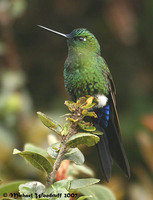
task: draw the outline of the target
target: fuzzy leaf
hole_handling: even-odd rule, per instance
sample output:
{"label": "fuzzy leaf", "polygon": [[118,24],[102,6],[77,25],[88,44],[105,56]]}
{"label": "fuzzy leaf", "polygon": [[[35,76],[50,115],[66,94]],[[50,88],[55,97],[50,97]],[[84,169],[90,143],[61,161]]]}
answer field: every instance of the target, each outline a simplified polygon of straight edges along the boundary
{"label": "fuzzy leaf", "polygon": [[[59,187],[54,190],[54,194],[55,194],[58,196],[56,197],[51,198],[51,200],[70,200],[70,199],[69,195],[68,197],[64,195],[69,194],[68,190],[67,190],[63,187]],[[58,195],[62,194],[61,195],[61,196]]]}
{"label": "fuzzy leaf", "polygon": [[28,151],[32,152],[37,153],[45,157],[47,157],[47,153],[46,150],[43,149],[32,144],[28,143],[24,145],[24,151]]}
{"label": "fuzzy leaf", "polygon": [[68,146],[71,147],[77,147],[77,145],[84,144],[88,146],[88,147],[93,146],[101,139],[99,137],[93,134],[87,133],[78,133],[69,138],[68,142],[67,143]]}
{"label": "fuzzy leaf", "polygon": [[92,132],[93,134],[98,135],[103,135],[103,132],[96,130]]}
{"label": "fuzzy leaf", "polygon": [[61,144],[59,141],[58,143],[56,143],[50,146],[47,150],[47,152],[49,155],[50,156],[54,159],[56,159],[57,158],[60,147],[60,143]]}
{"label": "fuzzy leaf", "polygon": [[90,178],[86,178],[84,179],[80,179],[72,180],[71,182],[70,189],[74,190],[77,189],[86,187],[97,183],[101,180],[100,179]]}
{"label": "fuzzy leaf", "polygon": [[87,105],[89,105],[93,103],[94,98],[95,97],[91,96],[86,100]]}
{"label": "fuzzy leaf", "polygon": [[52,167],[49,161],[43,156],[37,153],[36,153],[29,151],[22,151],[22,152],[16,149],[14,149],[13,154],[17,154],[23,157],[35,167],[40,170],[44,172],[50,173],[52,171]]}
{"label": "fuzzy leaf", "polygon": [[87,97],[80,97],[77,101],[76,103],[78,107],[81,107],[85,105],[86,103]]}
{"label": "fuzzy leaf", "polygon": [[69,200],[69,197],[66,197],[66,194],[70,193],[68,191],[70,187],[70,181],[65,179],[63,180],[55,182],[51,187],[50,187],[46,190],[45,194],[50,194],[48,195],[53,194],[57,196],[55,197],[50,198],[53,200]]}
{"label": "fuzzy leaf", "polygon": [[[84,162],[84,157],[81,151],[77,148],[70,148],[65,154],[62,160],[68,160],[72,161],[76,164],[78,165],[82,165]],[[59,144],[61,143],[57,143],[55,148],[55,144],[48,148],[47,153],[54,159],[56,159],[58,155],[59,149]]]}
{"label": "fuzzy leaf", "polygon": [[72,101],[65,101],[65,103],[64,103],[68,108],[71,112],[72,112],[76,110],[76,103]]}
{"label": "fuzzy leaf", "polygon": [[93,100],[96,99],[92,96],[91,96],[86,100],[86,104],[81,107],[83,109],[90,109],[97,104],[97,102]]}
{"label": "fuzzy leaf", "polygon": [[97,103],[90,103],[92,104],[88,104],[82,107],[82,109],[87,109],[88,110],[94,107]]}
{"label": "fuzzy leaf", "polygon": [[48,128],[52,130],[56,133],[60,134],[61,130],[62,132],[62,127],[56,122],[48,117],[43,113],[39,112],[37,112],[37,114],[40,119],[44,125]]}
{"label": "fuzzy leaf", "polygon": [[66,117],[71,116],[71,113],[67,113],[61,116],[59,117]]}
{"label": "fuzzy leaf", "polygon": [[85,116],[87,116],[97,118],[97,116],[95,112],[88,112],[86,109],[82,111],[82,115]]}
{"label": "fuzzy leaf", "polygon": [[100,200],[98,199],[107,200],[116,200],[115,196],[114,195],[111,190],[105,187],[106,186],[98,185],[93,185],[82,189],[81,186],[79,190],[78,188],[78,192],[80,192],[84,195],[90,195],[93,197],[87,199],[91,200],[89,199],[94,200]]}
{"label": "fuzzy leaf", "polygon": [[80,121],[78,124],[81,129],[85,131],[96,131],[96,128],[93,126],[92,125],[90,122]]}
{"label": "fuzzy leaf", "polygon": [[77,122],[78,120],[79,119],[74,119],[70,117],[66,119],[69,120],[71,122]]}
{"label": "fuzzy leaf", "polygon": [[[33,182],[27,182],[29,183],[22,184],[19,186],[19,190],[20,194],[30,195],[30,197],[26,197],[23,199],[27,200],[31,200],[33,198],[31,197],[36,198],[36,199],[40,197],[38,196],[41,195],[44,191],[45,187],[42,183],[35,181],[31,181]],[[32,194],[32,197],[31,196]]]}
{"label": "fuzzy leaf", "polygon": [[57,127],[56,123],[55,123],[49,118],[44,114],[40,112],[37,112],[38,115],[43,124],[47,127],[50,128],[50,127],[56,129]]}
{"label": "fuzzy leaf", "polygon": [[53,184],[53,188],[63,187],[67,190],[69,190],[70,186],[70,180],[65,179],[63,180],[58,181]]}
{"label": "fuzzy leaf", "polygon": [[77,199],[78,200],[82,200],[87,199],[92,197],[92,195],[88,196],[82,196]]}
{"label": "fuzzy leaf", "polygon": [[69,132],[70,126],[70,125],[71,124],[65,123],[63,127],[63,130],[61,132],[62,137],[64,134],[66,136]]}
{"label": "fuzzy leaf", "polygon": [[82,165],[84,163],[84,159],[85,160],[83,155],[81,151],[77,148],[70,148],[68,152],[66,153],[65,154],[63,160],[68,160],[72,161],[76,164],[78,165]]}

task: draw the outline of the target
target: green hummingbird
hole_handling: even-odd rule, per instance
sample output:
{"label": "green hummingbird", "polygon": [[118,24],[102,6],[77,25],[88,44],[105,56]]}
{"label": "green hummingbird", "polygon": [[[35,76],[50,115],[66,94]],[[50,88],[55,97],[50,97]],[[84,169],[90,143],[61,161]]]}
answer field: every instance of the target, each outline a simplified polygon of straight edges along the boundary
{"label": "green hummingbird", "polygon": [[115,86],[109,69],[105,61],[101,55],[101,52],[99,42],[91,32],[84,28],[75,29],[69,34],[64,34],[45,27],[40,25],[37,26],[47,30],[66,38],[68,46],[68,56],[65,62],[64,67],[64,77],[65,87],[72,99],[76,101],[80,97],[87,95],[95,96],[98,100],[98,105],[94,108],[94,112],[97,114],[98,118],[92,120],[97,130],[102,131],[103,135],[100,136],[100,140],[97,145],[98,152],[100,160],[102,171],[104,177],[107,182],[110,180],[113,161],[114,159],[118,165],[124,172],[130,178],[130,169],[129,165],[122,142],[121,135],[120,126],[116,106],[116,102],[115,98],[116,92]]}

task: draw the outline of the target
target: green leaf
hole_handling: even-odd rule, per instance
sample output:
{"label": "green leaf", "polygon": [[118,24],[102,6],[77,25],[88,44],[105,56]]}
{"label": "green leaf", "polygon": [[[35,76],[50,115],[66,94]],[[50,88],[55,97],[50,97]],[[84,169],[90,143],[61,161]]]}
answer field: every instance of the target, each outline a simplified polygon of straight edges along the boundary
{"label": "green leaf", "polygon": [[68,117],[67,120],[69,120],[71,122],[77,122],[78,120],[79,119],[74,119],[70,117]]}
{"label": "green leaf", "polygon": [[90,109],[97,104],[97,102],[93,96],[91,96],[86,100],[86,104],[81,107],[83,109]]}
{"label": "green leaf", "polygon": [[59,117],[67,117],[73,115],[71,113],[67,113],[61,116]]}
{"label": "green leaf", "polygon": [[94,200],[100,200],[98,199],[107,200],[116,200],[115,196],[114,195],[111,190],[108,189],[108,188],[101,185],[93,185],[88,187],[81,189],[83,188],[78,189],[78,191],[82,193],[84,195],[90,195],[93,197],[87,199],[91,200],[89,199]]}
{"label": "green leaf", "polygon": [[80,121],[78,124],[80,128],[81,129],[85,131],[96,131],[96,129],[90,122]]}
{"label": "green leaf", "polygon": [[24,180],[20,180],[18,181],[12,181],[8,183],[0,185],[0,196],[1,196],[5,193],[9,194],[9,193],[18,191],[18,189],[19,185],[28,182]]}
{"label": "green leaf", "polygon": [[27,182],[29,183],[22,184],[19,186],[19,190],[20,194],[29,195],[33,196],[31,197],[26,197],[23,199],[27,200],[31,200],[33,198],[40,198],[42,197],[38,195],[41,195],[44,191],[45,187],[42,183],[35,181],[31,181],[33,182]]}
{"label": "green leaf", "polygon": [[81,151],[77,148],[70,148],[68,152],[66,153],[65,154],[63,160],[68,160],[72,161],[76,164],[78,165],[82,165],[84,163],[84,159],[85,160],[83,155]]}
{"label": "green leaf", "polygon": [[24,151],[28,151],[37,153],[45,157],[49,156],[48,155],[46,151],[46,150],[43,149],[32,144],[28,143],[24,145]]}
{"label": "green leaf", "polygon": [[95,131],[91,132],[96,135],[103,135],[103,132],[97,130]]}
{"label": "green leaf", "polygon": [[55,132],[55,133],[60,134],[62,130],[62,127],[56,122],[48,117],[43,113],[39,112],[37,112],[37,114],[40,119],[44,125]]}
{"label": "green leaf", "polygon": [[86,98],[87,96],[86,103],[81,106],[82,109],[88,109],[86,110],[93,108],[98,102],[96,98],[92,96],[87,95]]}
{"label": "green leaf", "polygon": [[78,133],[69,138],[68,142],[67,143],[68,146],[71,147],[77,147],[77,145],[84,144],[88,146],[88,147],[93,146],[101,139],[99,137],[93,134],[87,133]]}
{"label": "green leaf", "polygon": [[67,190],[69,190],[70,186],[70,180],[64,179],[65,180],[61,180],[54,183],[53,186],[55,188],[63,187]]}
{"label": "green leaf", "polygon": [[50,146],[47,150],[47,152],[49,155],[50,156],[54,159],[56,159],[57,158],[60,147],[60,143],[61,144],[59,141],[58,143],[56,143]]}
{"label": "green leaf", "polygon": [[37,114],[42,122],[46,127],[51,128],[49,127],[56,129],[57,127],[56,123],[55,123],[43,113],[39,112],[37,112]]}
{"label": "green leaf", "polygon": [[81,107],[84,106],[86,103],[86,99],[88,98],[84,97],[80,97],[77,101],[76,103],[77,107],[83,108]]}
{"label": "green leaf", "polygon": [[72,101],[65,101],[65,103],[64,103],[72,113],[73,112],[76,110],[76,103]]}
{"label": "green leaf", "polygon": [[52,171],[52,167],[49,161],[43,156],[37,153],[32,152],[28,151],[22,151],[22,152],[16,149],[14,149],[13,154],[18,154],[23,157],[35,167],[40,170],[44,172],[50,173]]}
{"label": "green leaf", "polygon": [[87,199],[92,197],[92,195],[88,196],[82,196],[77,199],[78,200],[82,200]]}
{"label": "green leaf", "polygon": [[[63,187],[57,187],[59,188],[54,188],[54,194],[56,194],[60,197],[59,198],[57,197],[53,197],[52,200],[68,200],[71,198],[65,195],[69,194],[69,192]],[[62,194],[61,195],[61,196],[58,195]]]}
{"label": "green leaf", "polygon": [[[76,164],[78,165],[82,165],[84,163],[84,159],[85,160],[83,155],[81,151],[77,148],[70,148],[65,154],[63,158],[63,160],[68,160],[72,161]],[[50,147],[47,149],[47,153],[54,159],[56,159],[57,158],[60,146],[60,143],[55,143],[57,144],[54,144]]]}
{"label": "green leaf", "polygon": [[45,194],[49,194],[56,195],[56,197],[52,197],[51,199],[53,200],[57,199],[55,200],[68,199],[70,198],[66,198],[66,194],[70,193],[68,191],[70,187],[70,180],[64,179],[65,180],[58,181],[56,182],[46,190]]}
{"label": "green leaf", "polygon": [[92,104],[94,99],[96,99],[92,96],[89,96],[87,100],[86,101],[87,105],[88,105]]}
{"label": "green leaf", "polygon": [[82,107],[82,109],[87,109],[88,110],[94,107],[97,103],[90,103],[92,104],[87,104]]}
{"label": "green leaf", "polygon": [[95,112],[88,112],[87,110],[83,110],[82,113],[83,116],[87,116],[97,118],[97,116]]}
{"label": "green leaf", "polygon": [[63,127],[63,129],[61,133],[62,137],[64,134],[66,136],[69,132],[70,127],[71,125],[67,123],[65,123]]}
{"label": "green leaf", "polygon": [[67,199],[67,200],[71,199],[65,195],[69,193],[68,191],[70,187],[70,180],[65,179],[65,180],[58,181],[56,182],[50,187],[46,190],[45,194],[52,194],[57,196],[55,197],[50,198],[53,200],[62,200],[60,199],[64,200]]}
{"label": "green leaf", "polygon": [[[84,187],[86,187],[97,183],[101,180],[99,179],[91,178],[87,178],[85,179],[80,179],[72,180],[71,182],[70,189],[73,190],[83,188],[84,191]],[[85,195],[87,195],[86,193]]]}

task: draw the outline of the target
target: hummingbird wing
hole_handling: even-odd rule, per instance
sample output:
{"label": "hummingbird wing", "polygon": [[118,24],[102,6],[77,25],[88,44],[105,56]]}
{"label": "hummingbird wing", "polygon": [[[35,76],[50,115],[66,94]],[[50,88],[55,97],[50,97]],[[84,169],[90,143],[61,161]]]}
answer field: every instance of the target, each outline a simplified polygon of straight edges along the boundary
{"label": "hummingbird wing", "polygon": [[106,180],[107,181],[109,181],[111,174],[112,163],[112,159],[114,159],[119,166],[125,173],[129,178],[130,176],[130,169],[129,165],[128,160],[125,153],[121,138],[121,134],[119,121],[116,106],[115,96],[116,92],[115,86],[111,75],[108,69],[106,67],[101,70],[107,79],[109,91],[108,101],[107,105],[102,108],[95,109],[96,114],[98,115],[98,119],[96,123],[95,124],[96,128],[104,133],[101,137],[100,135],[100,141],[97,145],[98,150],[102,168],[103,173]]}
{"label": "hummingbird wing", "polygon": [[123,145],[121,137],[120,125],[117,111],[116,106],[115,97],[115,93],[114,89],[115,87],[113,82],[112,77],[109,76],[110,84],[111,85],[110,90],[110,97],[109,99],[111,111],[110,109],[110,117],[107,129],[108,134],[109,145],[112,157],[116,161],[119,166],[125,173],[129,178],[130,176],[130,169],[128,161]]}
{"label": "hummingbird wing", "polygon": [[114,121],[116,125],[116,127],[121,138],[121,136],[120,125],[117,111],[116,106],[116,101],[115,97],[116,93],[116,90],[114,82],[110,73],[108,74],[107,75],[110,85],[109,83],[109,90],[111,103],[113,108],[114,116]]}

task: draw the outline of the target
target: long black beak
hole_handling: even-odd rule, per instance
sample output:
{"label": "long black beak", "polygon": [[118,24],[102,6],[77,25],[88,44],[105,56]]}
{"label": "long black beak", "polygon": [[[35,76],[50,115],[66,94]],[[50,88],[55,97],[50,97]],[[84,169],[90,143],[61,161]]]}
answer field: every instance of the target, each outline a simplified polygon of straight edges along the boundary
{"label": "long black beak", "polygon": [[68,35],[70,34],[64,34],[53,30],[43,26],[39,25],[37,26],[46,30],[59,35],[64,37],[68,39]]}

